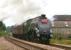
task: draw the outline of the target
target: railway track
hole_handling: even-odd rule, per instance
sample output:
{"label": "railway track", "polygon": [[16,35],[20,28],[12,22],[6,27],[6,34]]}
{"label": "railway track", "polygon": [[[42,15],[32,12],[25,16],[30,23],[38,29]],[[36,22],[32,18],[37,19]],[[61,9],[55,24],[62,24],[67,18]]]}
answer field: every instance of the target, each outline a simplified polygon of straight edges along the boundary
{"label": "railway track", "polygon": [[[63,45],[55,44],[46,45],[40,44],[29,42],[22,40],[12,37],[5,37],[7,40],[19,46],[20,47],[24,48],[25,50],[71,50],[71,46],[67,46]],[[49,48],[50,48],[51,49],[49,49]]]}
{"label": "railway track", "polygon": [[38,45],[35,43],[33,43],[25,41],[18,39],[17,39],[13,37],[5,37],[7,40],[19,46],[20,47],[24,48],[26,50],[47,50],[49,49],[45,48],[39,44]]}
{"label": "railway track", "polygon": [[66,45],[56,44],[50,44],[50,46],[58,47],[63,49],[66,50],[71,50],[71,46]]}

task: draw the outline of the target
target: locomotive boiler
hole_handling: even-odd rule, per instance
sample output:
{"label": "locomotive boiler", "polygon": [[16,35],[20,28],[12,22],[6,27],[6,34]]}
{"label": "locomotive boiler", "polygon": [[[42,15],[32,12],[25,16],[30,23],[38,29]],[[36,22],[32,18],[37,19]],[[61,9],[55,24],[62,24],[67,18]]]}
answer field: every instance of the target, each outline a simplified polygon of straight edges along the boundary
{"label": "locomotive boiler", "polygon": [[51,23],[49,19],[48,20],[44,14],[41,15],[41,16],[31,19],[28,20],[22,24],[21,25],[13,26],[11,30],[13,31],[11,31],[13,35],[13,36],[18,38],[30,41],[37,41],[41,43],[48,44],[49,44],[50,40],[51,31],[50,33],[51,27]]}

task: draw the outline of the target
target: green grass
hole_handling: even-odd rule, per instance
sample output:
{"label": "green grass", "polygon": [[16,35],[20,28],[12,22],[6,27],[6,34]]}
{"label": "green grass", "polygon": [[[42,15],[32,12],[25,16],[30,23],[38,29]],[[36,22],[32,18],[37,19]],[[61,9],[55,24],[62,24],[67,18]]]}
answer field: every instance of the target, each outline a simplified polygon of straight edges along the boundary
{"label": "green grass", "polygon": [[6,36],[8,33],[4,31],[0,31],[0,38],[2,36]]}
{"label": "green grass", "polygon": [[71,45],[71,38],[70,40],[66,39],[59,40],[57,39],[51,39],[50,43],[53,44],[62,44],[67,45]]}

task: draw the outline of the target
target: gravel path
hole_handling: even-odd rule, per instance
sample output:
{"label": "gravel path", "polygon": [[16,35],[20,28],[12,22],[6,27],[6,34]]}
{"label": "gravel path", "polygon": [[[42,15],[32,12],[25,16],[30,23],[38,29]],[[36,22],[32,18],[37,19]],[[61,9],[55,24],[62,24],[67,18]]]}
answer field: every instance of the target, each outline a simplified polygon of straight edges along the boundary
{"label": "gravel path", "polygon": [[[0,50],[26,50],[24,49],[19,47],[6,40],[4,37],[0,37]],[[63,49],[62,49],[54,47],[48,45],[44,48],[48,48],[48,50],[65,50]],[[42,47],[44,47],[43,45]]]}
{"label": "gravel path", "polygon": [[15,45],[4,39],[4,37],[0,37],[0,50],[26,50],[24,49],[19,47]]}

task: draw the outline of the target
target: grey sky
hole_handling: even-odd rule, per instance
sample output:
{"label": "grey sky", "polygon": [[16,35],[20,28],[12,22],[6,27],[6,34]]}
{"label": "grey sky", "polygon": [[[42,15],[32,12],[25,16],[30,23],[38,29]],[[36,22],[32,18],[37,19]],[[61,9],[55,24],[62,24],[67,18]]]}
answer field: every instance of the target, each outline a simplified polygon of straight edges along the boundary
{"label": "grey sky", "polygon": [[3,22],[7,25],[5,26],[10,26],[16,24],[20,24],[24,21],[30,18],[33,18],[40,15],[40,14],[44,13],[48,16],[46,17],[52,20],[53,19],[52,16],[56,14],[71,14],[71,5],[70,7],[71,3],[70,4],[71,0],[0,0],[0,19],[3,19],[4,17],[8,17],[10,18],[6,18]]}

